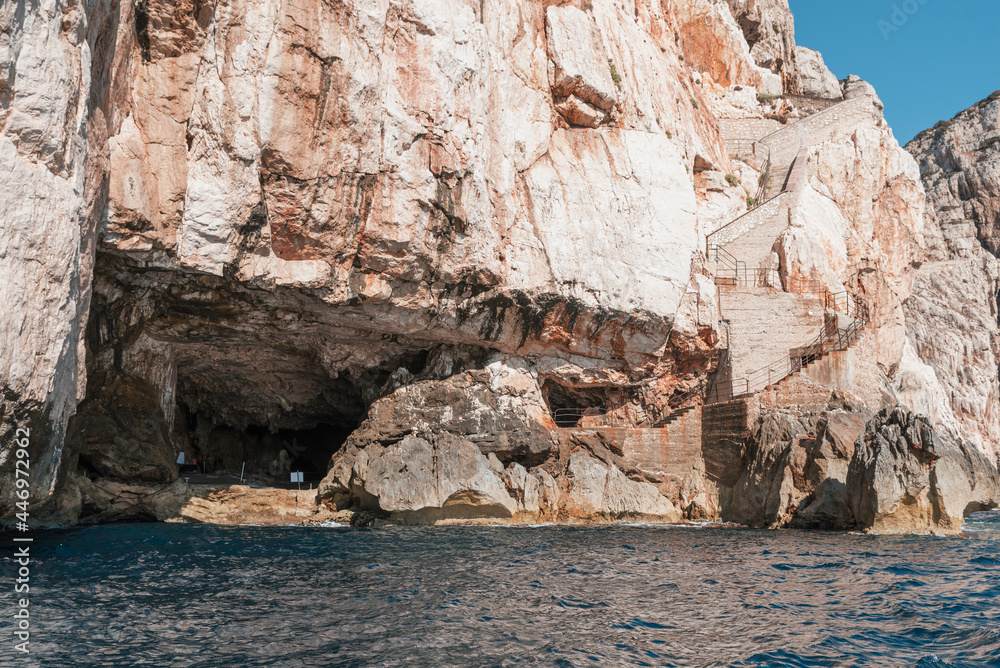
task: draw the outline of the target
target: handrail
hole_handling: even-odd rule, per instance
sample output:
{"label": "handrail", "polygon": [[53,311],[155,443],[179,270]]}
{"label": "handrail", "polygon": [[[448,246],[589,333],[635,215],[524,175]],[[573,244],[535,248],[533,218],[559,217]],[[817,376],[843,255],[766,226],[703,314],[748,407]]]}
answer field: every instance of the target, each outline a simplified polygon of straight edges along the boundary
{"label": "handrail", "polygon": [[717,384],[706,395],[705,404],[719,403],[749,396],[776,383],[801,370],[830,352],[846,350],[858,340],[870,320],[870,311],[866,301],[860,297],[852,296],[845,292],[835,293],[827,293],[826,303],[828,308],[840,298],[846,304],[847,314],[853,321],[846,327],[840,327],[838,320],[831,320],[825,323],[818,337],[807,346],[791,349],[786,356],[769,364],[748,373],[745,377],[731,380],[730,387],[720,389]]}
{"label": "handrail", "polygon": [[764,143],[783,132],[789,131],[793,128],[809,120],[813,119],[829,112],[834,109],[853,101],[859,98],[853,98],[849,99],[845,99],[831,106],[793,122],[757,140],[762,143]]}
{"label": "handrail", "polygon": [[[771,148],[758,140],[748,138],[744,139],[733,139],[726,142],[727,146],[736,149],[729,152],[732,157],[740,158],[751,155],[764,161],[753,205],[748,207],[748,212],[753,210],[765,203],[766,188],[771,176],[772,163]],[[759,154],[758,150],[762,149],[763,155]],[[750,150],[741,150],[748,146]]]}
{"label": "handrail", "polygon": [[573,427],[578,426],[579,422],[584,418],[588,418],[607,419],[609,416],[606,410],[598,408],[591,407],[587,408],[562,408],[551,411],[551,416],[558,427]]}
{"label": "handrail", "polygon": [[[782,279],[778,269],[762,267],[751,270],[741,261],[718,244],[711,243],[711,239],[741,220],[755,209],[786,193],[785,187],[774,197],[764,201],[771,170],[772,148],[768,143],[782,133],[797,131],[801,133],[804,123],[860,98],[852,98],[842,100],[756,140],[744,139],[728,140],[727,144],[737,147],[737,158],[740,149],[749,145],[751,153],[756,157],[759,145],[767,148],[767,157],[760,184],[762,189],[753,208],[707,236],[706,243],[709,259],[723,266],[715,272],[720,286],[731,283],[739,287],[770,288],[782,286],[785,291],[805,295],[814,295],[823,302],[826,310],[852,318],[851,324],[841,328],[838,315],[826,322],[816,340],[804,347],[791,349],[783,358],[747,374],[745,378],[730,380],[728,384],[718,382],[718,376],[706,390],[704,404],[717,403],[747,396],[784,379],[832,351],[845,350],[857,341],[870,320],[870,310],[865,300],[843,291],[832,293],[824,283],[818,281],[788,278]],[[730,347],[723,352],[725,363],[731,363]],[[789,165],[789,176],[800,156],[797,155]]]}
{"label": "handrail", "polygon": [[[755,206],[749,209],[733,220],[707,235],[705,243],[710,243],[711,238],[716,237],[724,231],[740,222],[744,218],[755,213],[760,208],[775,201],[786,193],[783,191],[776,195],[756,204]],[[766,182],[764,187],[766,188]]]}
{"label": "handrail", "polygon": [[[758,188],[758,193],[753,206],[748,207],[747,211],[731,221],[706,236],[706,244],[711,243],[711,239],[717,236],[732,226],[738,223],[744,218],[763,206],[776,200],[783,195],[790,192],[787,181],[781,185],[781,190],[777,194],[770,198],[766,198],[769,183],[772,177],[771,171],[772,167],[770,153],[769,151],[765,167],[766,171],[762,175]],[[800,157],[797,155],[792,161],[790,165],[788,174],[790,175]]]}

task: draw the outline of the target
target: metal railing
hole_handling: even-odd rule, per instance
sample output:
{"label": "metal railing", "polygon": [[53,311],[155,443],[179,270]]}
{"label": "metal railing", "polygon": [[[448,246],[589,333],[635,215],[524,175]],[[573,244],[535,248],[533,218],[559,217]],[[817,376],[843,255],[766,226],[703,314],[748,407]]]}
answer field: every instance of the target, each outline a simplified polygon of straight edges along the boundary
{"label": "metal railing", "polygon": [[[845,292],[827,293],[825,305],[836,314],[829,317],[817,338],[806,346],[791,349],[787,355],[738,379],[733,379],[728,383],[718,383],[708,389],[704,400],[705,405],[725,402],[750,396],[779,382],[832,352],[847,350],[860,338],[870,319],[870,311],[866,301],[861,298],[852,296]],[[840,327],[838,311],[852,318],[846,327]]]}
{"label": "metal railing", "polygon": [[748,276],[746,262],[738,259],[718,244],[710,244],[708,248],[708,260],[722,266],[717,267],[714,278],[718,285],[739,286],[743,285],[740,280]]}
{"label": "metal railing", "polygon": [[735,139],[725,141],[730,156],[738,159],[755,158],[760,161],[755,165],[751,163],[752,166],[759,170],[761,174],[753,204],[747,209],[752,210],[765,203],[767,185],[770,179],[772,166],[771,148],[758,140],[750,139]]}
{"label": "metal railing", "polygon": [[852,303],[847,292],[830,293],[825,282],[812,279],[805,279],[797,277],[783,277],[778,269],[765,267],[749,268],[745,261],[740,260],[717,244],[710,244],[708,250],[708,259],[718,265],[714,275],[715,281],[720,287],[767,288],[793,293],[823,301],[826,306],[847,314]]}

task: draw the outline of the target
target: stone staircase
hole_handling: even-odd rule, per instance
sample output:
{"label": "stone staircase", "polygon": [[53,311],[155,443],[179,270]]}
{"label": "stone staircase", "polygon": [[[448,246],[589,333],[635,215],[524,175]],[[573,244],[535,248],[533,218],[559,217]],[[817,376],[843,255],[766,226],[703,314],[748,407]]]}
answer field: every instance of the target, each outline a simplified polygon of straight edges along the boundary
{"label": "stone staircase", "polygon": [[845,349],[857,342],[868,322],[867,304],[847,294],[832,295],[821,284],[786,285],[770,260],[776,241],[789,224],[789,214],[807,180],[808,149],[813,142],[819,143],[845,130],[853,131],[859,114],[868,112],[868,99],[850,99],[759,138],[726,139],[731,155],[765,167],[764,203],[707,236],[707,265],[721,291],[721,310],[730,327],[729,347],[724,357],[727,368],[720,370],[706,392],[705,405],[732,401],[780,383],[831,352]]}
{"label": "stone staircase", "polygon": [[[734,333],[724,359],[730,367],[716,374],[717,380],[709,386],[705,399],[706,405],[731,401],[751,396],[757,392],[780,384],[832,353],[849,349],[859,341],[869,321],[868,305],[862,299],[849,297],[845,292],[838,296],[827,294],[823,300],[811,299],[790,293],[772,291],[772,295],[783,295],[774,301],[793,305],[787,312],[777,303],[769,309],[755,312],[750,317],[734,312],[730,322]],[[817,310],[822,321],[814,337],[805,345],[788,345],[791,341],[815,326]],[[732,291],[741,304],[752,304],[747,298],[760,299],[762,293],[753,294],[743,290]],[[771,359],[766,363],[756,366],[762,359]],[[845,306],[836,305],[843,298]],[[811,309],[805,313],[797,309]],[[842,307],[848,312],[836,311]]]}
{"label": "stone staircase", "polygon": [[[869,320],[867,306],[862,299],[844,293],[831,295],[824,286],[807,282],[789,285],[768,262],[778,237],[788,226],[790,212],[807,180],[808,148],[835,136],[845,128],[853,130],[860,116],[871,112],[873,105],[867,97],[843,101],[786,127],[764,119],[747,119],[729,127],[720,122],[731,157],[743,159],[765,174],[758,200],[750,210],[707,236],[707,268],[721,291],[720,308],[729,327],[728,344],[706,390],[698,389],[671,397],[669,412],[650,426],[657,431],[687,434],[687,424],[697,416],[704,443],[716,444],[721,478],[739,470],[739,458],[732,459],[733,447],[745,438],[752,417],[747,399],[769,387],[777,387],[832,352],[850,348],[860,339]],[[637,429],[635,420],[613,416],[602,408],[558,410],[553,416],[557,428],[570,431],[603,429],[610,434]],[[751,138],[734,136],[744,126],[752,130]]]}

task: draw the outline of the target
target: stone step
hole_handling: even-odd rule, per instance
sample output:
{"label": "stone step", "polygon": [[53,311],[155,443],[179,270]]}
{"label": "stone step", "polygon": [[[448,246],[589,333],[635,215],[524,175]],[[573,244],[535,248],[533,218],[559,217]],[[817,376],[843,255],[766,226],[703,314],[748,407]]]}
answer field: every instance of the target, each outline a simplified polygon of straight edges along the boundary
{"label": "stone step", "polygon": [[771,176],[768,182],[766,192],[766,199],[770,199],[782,193],[788,180],[789,175],[791,172],[791,165],[781,169],[772,169]]}

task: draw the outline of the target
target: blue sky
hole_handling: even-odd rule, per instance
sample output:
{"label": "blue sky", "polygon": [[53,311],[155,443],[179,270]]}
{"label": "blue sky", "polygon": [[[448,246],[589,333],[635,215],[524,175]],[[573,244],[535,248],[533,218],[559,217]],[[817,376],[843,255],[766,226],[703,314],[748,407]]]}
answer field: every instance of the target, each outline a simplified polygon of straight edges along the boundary
{"label": "blue sky", "polygon": [[904,144],[920,131],[954,115],[1000,88],[1000,1],[987,0],[789,0],[795,19],[796,43],[821,51],[830,70],[841,79],[855,73],[874,85],[886,106],[886,115],[898,140]]}

